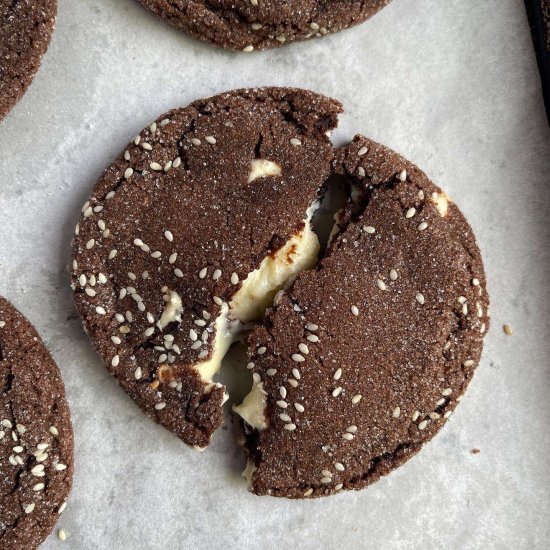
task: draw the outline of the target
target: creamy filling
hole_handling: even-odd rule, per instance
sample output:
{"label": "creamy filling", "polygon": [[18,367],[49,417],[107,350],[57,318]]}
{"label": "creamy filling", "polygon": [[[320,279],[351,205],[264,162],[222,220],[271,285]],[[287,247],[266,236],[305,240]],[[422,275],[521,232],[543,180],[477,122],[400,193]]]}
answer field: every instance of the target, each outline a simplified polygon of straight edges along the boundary
{"label": "creamy filling", "polygon": [[162,330],[169,324],[172,322],[181,322],[181,314],[183,311],[182,300],[176,291],[169,290],[165,296],[165,307],[157,326]]}
{"label": "creamy filling", "polygon": [[253,375],[253,385],[251,391],[246,395],[241,404],[237,406],[233,406],[233,411],[238,414],[252,427],[259,430],[265,429],[268,425],[265,412],[267,406],[266,393],[263,387],[263,381],[262,383],[258,374]]}
{"label": "creamy filling", "polygon": [[265,159],[255,159],[251,161],[250,170],[248,179],[248,183],[251,183],[255,180],[259,178],[281,176],[282,174],[282,169],[280,165],[272,161]]}
{"label": "creamy filling", "polygon": [[451,202],[450,198],[444,193],[439,194],[435,191],[432,195],[431,199],[434,204],[439,212],[440,216],[444,217],[447,216],[449,203]]}

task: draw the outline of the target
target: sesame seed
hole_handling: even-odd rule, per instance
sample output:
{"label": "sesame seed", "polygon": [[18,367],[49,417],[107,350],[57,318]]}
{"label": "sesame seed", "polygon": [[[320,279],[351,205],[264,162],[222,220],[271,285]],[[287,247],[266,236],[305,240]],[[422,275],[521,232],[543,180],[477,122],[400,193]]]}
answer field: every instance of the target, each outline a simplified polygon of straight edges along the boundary
{"label": "sesame seed", "polygon": [[299,371],[297,368],[293,368],[292,371],[293,376],[298,380],[302,379]]}
{"label": "sesame seed", "polygon": [[176,268],[174,269],[174,273],[178,278],[182,278],[184,275],[181,269],[180,268]]}
{"label": "sesame seed", "polygon": [[172,162],[171,160],[166,162],[163,168],[164,172],[168,172],[172,167]]}
{"label": "sesame seed", "polygon": [[32,504],[25,505],[24,507],[24,511],[27,515],[28,514],[32,513],[35,508],[35,503],[30,503]]}
{"label": "sesame seed", "polygon": [[60,514],[64,511],[67,505],[66,501],[64,502],[63,502],[59,508],[57,513]]}
{"label": "sesame seed", "polygon": [[335,462],[334,465],[335,469],[342,472],[343,470],[344,472],[345,468],[343,464],[339,462]]}
{"label": "sesame seed", "polygon": [[308,334],[306,338],[307,340],[313,343],[317,343],[319,341],[319,337],[317,335],[313,334]]}
{"label": "sesame seed", "polygon": [[284,426],[284,429],[288,431],[292,431],[296,430],[296,425],[293,423],[289,423]]}
{"label": "sesame seed", "polygon": [[303,494],[304,497],[310,496],[313,492],[313,490],[314,489],[310,488],[306,490]]}
{"label": "sesame seed", "polygon": [[173,238],[173,234],[168,230],[167,229],[164,233],[165,238],[170,242],[172,242],[174,237]]}
{"label": "sesame seed", "polygon": [[213,296],[213,302],[220,306],[224,303],[223,302],[221,298],[217,296]]}
{"label": "sesame seed", "polygon": [[108,258],[110,260],[115,259],[113,258],[117,255],[117,251],[116,249],[112,249],[109,253]]}
{"label": "sesame seed", "polygon": [[141,145],[142,148],[147,151],[152,151],[152,147],[149,143],[145,142],[144,141]]}
{"label": "sesame seed", "polygon": [[343,484],[341,483],[338,484],[334,486],[336,487],[334,487],[336,491],[340,491],[343,487]]}
{"label": "sesame seed", "polygon": [[156,410],[161,410],[165,408],[166,407],[166,403],[165,402],[161,402],[154,405]]}
{"label": "sesame seed", "polygon": [[190,329],[189,334],[190,339],[194,342],[195,341],[198,339],[198,335],[196,331],[194,329]]}
{"label": "sesame seed", "polygon": [[230,280],[233,285],[235,285],[239,283],[239,278],[238,274],[234,272],[235,273],[232,273]]}
{"label": "sesame seed", "polygon": [[299,403],[294,403],[294,406],[297,411],[303,413],[305,409],[304,406]]}
{"label": "sesame seed", "polygon": [[338,397],[341,393],[343,390],[343,388],[341,387],[336,387],[332,392],[332,396],[334,397]]}
{"label": "sesame seed", "polygon": [[417,293],[416,295],[416,299],[419,304],[423,305],[425,302],[425,298],[423,294],[421,293]]}
{"label": "sesame seed", "polygon": [[55,465],[55,470],[58,471],[63,471],[67,469],[67,465],[66,465],[62,463],[59,463]]}
{"label": "sesame seed", "polygon": [[450,396],[452,393],[452,389],[450,388],[445,388],[445,389],[441,391],[441,395],[445,397]]}
{"label": "sesame seed", "polygon": [[375,229],[374,227],[370,226],[363,226],[363,230],[367,233],[370,234],[374,234],[376,230]]}
{"label": "sesame seed", "polygon": [[65,541],[67,537],[66,533],[63,529],[59,529],[58,534],[58,536],[59,540],[64,541]]}
{"label": "sesame seed", "polygon": [[361,394],[357,394],[353,396],[351,402],[352,400],[352,404],[357,404],[361,401],[362,397],[362,395]]}
{"label": "sesame seed", "polygon": [[301,354],[295,353],[291,355],[293,361],[298,362],[304,362],[305,360],[305,359]]}
{"label": "sesame seed", "polygon": [[277,370],[273,368],[271,368],[266,371],[266,375],[271,377],[275,375],[277,372]]}
{"label": "sesame seed", "polygon": [[205,139],[209,144],[216,144],[216,139],[212,136],[206,136]]}
{"label": "sesame seed", "polygon": [[406,170],[402,170],[398,176],[400,181],[405,182],[407,178],[407,172]]}
{"label": "sesame seed", "polygon": [[472,281],[472,285],[475,286],[479,286],[480,284],[480,283],[479,279],[475,278],[473,278]]}
{"label": "sesame seed", "polygon": [[358,316],[359,315],[359,311],[356,305],[352,305],[351,307],[351,311],[354,316]]}
{"label": "sesame seed", "polygon": [[462,311],[463,315],[468,315],[468,307],[467,303],[464,303],[462,306]]}
{"label": "sesame seed", "polygon": [[150,168],[154,171],[162,171],[163,169],[161,165],[159,163],[155,162],[151,162],[150,164]]}
{"label": "sesame seed", "polygon": [[134,372],[134,376],[136,380],[138,380],[142,378],[142,368],[138,366],[135,370]]}
{"label": "sesame seed", "polygon": [[420,413],[418,410],[414,412],[411,418],[414,423],[419,417],[420,415]]}
{"label": "sesame seed", "polygon": [[300,139],[296,138],[291,138],[290,140],[290,144],[294,146],[298,146],[302,145],[302,143]]}
{"label": "sesame seed", "polygon": [[424,231],[428,226],[429,225],[425,222],[421,222],[417,227],[418,230],[420,231]]}
{"label": "sesame seed", "polygon": [[342,434],[342,438],[345,440],[349,441],[353,440],[354,436],[353,434],[349,433],[345,432],[347,433]]}
{"label": "sesame seed", "polygon": [[151,336],[153,335],[155,331],[154,327],[150,327],[146,329],[143,334],[146,338]]}
{"label": "sesame seed", "polygon": [[363,156],[368,152],[368,148],[364,146],[360,148],[357,153],[358,156]]}
{"label": "sesame seed", "polygon": [[287,391],[285,387],[283,386],[279,388],[279,393],[280,395],[284,400],[287,396]]}
{"label": "sesame seed", "polygon": [[503,330],[505,334],[509,336],[513,335],[513,330],[510,324],[504,324],[503,326]]}
{"label": "sesame seed", "polygon": [[298,387],[298,382],[294,379],[290,379],[289,378],[288,383],[294,388]]}
{"label": "sesame seed", "polygon": [[168,261],[169,261],[170,264],[174,264],[177,258],[177,252],[175,252],[171,254]]}
{"label": "sesame seed", "polygon": [[161,258],[162,254],[160,251],[154,251],[156,252],[151,253],[151,257],[155,259]]}
{"label": "sesame seed", "polygon": [[417,210],[413,207],[412,207],[408,209],[405,215],[405,216],[407,219],[411,218],[415,215],[416,211]]}
{"label": "sesame seed", "polygon": [[276,37],[276,40],[282,43],[286,42],[286,37],[283,35],[281,35]]}
{"label": "sesame seed", "polygon": [[379,289],[382,290],[386,290],[387,288],[387,287],[384,281],[380,279],[377,279],[377,284]]}
{"label": "sesame seed", "polygon": [[[246,53],[252,52],[254,49],[255,48],[251,45],[246,45],[248,46],[244,47],[242,51]],[[254,0],[250,0],[252,1]],[[257,5],[256,3],[255,5]]]}
{"label": "sesame seed", "polygon": [[328,470],[325,469],[321,471],[321,475],[324,477],[328,477],[332,478],[332,473]]}
{"label": "sesame seed", "polygon": [[286,409],[288,406],[288,404],[283,400],[279,400],[275,403],[281,408]]}
{"label": "sesame seed", "polygon": [[418,428],[419,430],[423,430],[427,427],[428,421],[429,420],[423,420],[418,424]]}
{"label": "sesame seed", "polygon": [[94,240],[93,238],[88,241],[87,240],[86,246],[85,244],[86,249],[90,250],[95,244],[95,238]]}
{"label": "sesame seed", "polygon": [[176,159],[174,159],[173,164],[172,163],[173,168],[178,168],[181,164],[181,159],[180,157],[176,157]]}
{"label": "sesame seed", "polygon": [[262,355],[266,353],[267,349],[265,346],[262,346],[257,349],[257,353],[258,355]]}
{"label": "sesame seed", "polygon": [[212,277],[214,281],[215,281],[219,280],[222,274],[222,272],[220,269],[216,269],[214,272]]}
{"label": "sesame seed", "polygon": [[262,24],[258,23],[252,23],[251,26],[252,30],[260,30],[263,26]]}
{"label": "sesame seed", "polygon": [[37,492],[43,490],[45,486],[45,484],[43,483],[37,483],[32,487],[33,491]]}
{"label": "sesame seed", "polygon": [[390,279],[393,281],[397,280],[398,276],[397,271],[395,269],[391,269],[390,272]]}
{"label": "sesame seed", "polygon": [[254,368],[255,364],[253,362],[249,362],[247,365],[247,369],[249,369],[249,370]]}
{"label": "sesame seed", "polygon": [[101,306],[97,306],[95,309],[96,313],[100,315],[104,315],[106,314],[106,310],[102,307]]}
{"label": "sesame seed", "polygon": [[443,416],[445,418],[443,419],[447,419],[452,415],[453,411],[449,410],[450,411],[446,411]]}
{"label": "sesame seed", "polygon": [[300,343],[298,346],[299,349],[301,353],[306,354],[306,355],[309,354],[309,350],[308,346],[304,343]]}
{"label": "sesame seed", "polygon": [[307,329],[305,330],[311,331],[313,332],[318,330],[319,326],[313,323],[307,323],[305,327]]}
{"label": "sesame seed", "polygon": [[463,362],[463,366],[468,367],[470,367],[474,365],[475,364],[474,360],[470,359],[468,359]]}
{"label": "sesame seed", "polygon": [[436,406],[443,406],[441,405],[445,404],[446,400],[445,398],[441,398],[436,402]]}
{"label": "sesame seed", "polygon": [[134,171],[131,167],[130,167],[125,170],[124,175],[125,179],[128,179],[133,175]]}
{"label": "sesame seed", "polygon": [[58,436],[59,434],[58,429],[54,426],[50,426],[49,431],[53,436]]}
{"label": "sesame seed", "polygon": [[395,407],[392,413],[393,418],[399,418],[400,414],[401,414],[401,410],[399,406],[398,406],[396,407]]}
{"label": "sesame seed", "polygon": [[113,357],[111,361],[111,365],[115,367],[119,365],[120,359],[120,358],[118,354],[114,356]]}
{"label": "sesame seed", "polygon": [[342,369],[340,368],[338,368],[335,372],[333,376],[334,381],[335,380],[339,380],[341,378],[342,374]]}
{"label": "sesame seed", "polygon": [[279,414],[279,418],[284,422],[289,423],[287,422],[291,422],[292,419],[291,418],[288,414],[284,413],[280,413],[282,414]]}
{"label": "sesame seed", "polygon": [[194,350],[195,350],[199,349],[202,345],[202,341],[198,340],[191,345],[191,349]]}
{"label": "sesame seed", "polygon": [[429,415],[430,419],[435,420],[439,419],[441,415],[435,412],[430,412]]}
{"label": "sesame seed", "polygon": [[348,433],[352,433],[353,434],[357,432],[357,428],[358,429],[356,425],[351,425],[347,427],[346,430]]}

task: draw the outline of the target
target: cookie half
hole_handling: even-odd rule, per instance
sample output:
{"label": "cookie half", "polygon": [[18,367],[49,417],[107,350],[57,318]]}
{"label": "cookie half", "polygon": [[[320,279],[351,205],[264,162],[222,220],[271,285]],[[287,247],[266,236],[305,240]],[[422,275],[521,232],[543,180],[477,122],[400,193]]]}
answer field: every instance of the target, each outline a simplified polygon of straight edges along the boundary
{"label": "cookie half", "polygon": [[262,326],[257,327],[249,338],[249,354],[254,380],[253,389],[237,410],[245,419],[245,445],[250,460],[246,472],[252,493],[296,498],[325,496],[343,489],[360,489],[393,470],[413,455],[444,426],[472,377],[481,355],[483,337],[489,322],[485,278],[480,253],[470,227],[456,205],[414,165],[392,151],[359,135],[350,145],[337,151],[334,170],[346,179],[353,200],[339,218],[339,228],[318,268],[301,274],[287,292],[281,294]]}
{"label": "cookie half", "polygon": [[268,88],[241,90],[194,102],[189,107],[170,111],[140,133],[98,181],[83,209],[73,245],[73,284],[75,300],[85,328],[109,371],[147,414],[189,444],[202,449],[209,444],[213,431],[221,425],[225,388],[212,380],[229,346],[239,336],[247,322],[260,318],[276,292],[299,272],[316,264],[319,245],[310,225],[312,208],[331,170],[333,151],[327,135],[336,124],[340,103],[305,90]]}
{"label": "cookie half", "polygon": [[246,51],[262,50],[281,46],[293,42],[326,35],[358,24],[366,20],[388,4],[390,0],[287,0],[283,2],[278,0],[179,0],[175,2],[166,0],[137,0],[149,10],[169,23],[196,38],[226,49]]}
{"label": "cookie half", "polygon": [[57,9],[57,0],[0,0],[0,121],[7,114],[23,95],[31,83],[40,65],[42,57],[46,51],[54,28]]}
{"label": "cookie half", "polygon": [[0,472],[0,547],[7,550],[18,548],[36,548],[53,529],[63,509],[71,487],[73,472],[73,436],[70,414],[60,373],[56,365],[33,326],[4,298],[0,297],[0,371],[1,381],[0,402]]}

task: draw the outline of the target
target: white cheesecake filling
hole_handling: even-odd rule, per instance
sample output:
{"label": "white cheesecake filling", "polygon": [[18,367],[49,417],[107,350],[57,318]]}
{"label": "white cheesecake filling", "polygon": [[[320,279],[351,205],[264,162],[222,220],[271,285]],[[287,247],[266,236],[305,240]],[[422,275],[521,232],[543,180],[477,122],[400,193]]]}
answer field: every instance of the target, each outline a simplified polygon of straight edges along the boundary
{"label": "white cheesecake filling", "polygon": [[447,216],[449,203],[452,202],[448,196],[444,192],[440,193],[434,192],[432,195],[431,199],[434,204],[439,212],[440,216],[444,217]]}
{"label": "white cheesecake filling", "polygon": [[259,178],[281,176],[282,174],[282,169],[280,165],[272,161],[265,159],[255,159],[251,161],[250,170],[248,179],[248,183],[251,183],[255,180]]}
{"label": "white cheesecake filling", "polygon": [[169,290],[165,296],[165,304],[166,304],[160,319],[157,324],[162,331],[166,326],[172,322],[181,322],[181,314],[183,311],[182,300],[176,291]]}
{"label": "white cheesecake filling", "polygon": [[265,415],[267,404],[266,396],[267,394],[263,388],[263,382],[261,382],[259,375],[255,373],[253,377],[253,385],[251,391],[246,395],[241,404],[237,406],[233,406],[233,411],[238,414],[252,427],[259,430],[265,429],[268,425]]}

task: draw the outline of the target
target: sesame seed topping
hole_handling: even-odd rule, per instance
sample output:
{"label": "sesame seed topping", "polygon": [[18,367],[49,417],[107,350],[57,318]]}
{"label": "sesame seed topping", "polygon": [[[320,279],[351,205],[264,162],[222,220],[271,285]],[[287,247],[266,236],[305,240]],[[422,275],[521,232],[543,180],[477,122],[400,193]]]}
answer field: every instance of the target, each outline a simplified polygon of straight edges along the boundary
{"label": "sesame seed topping", "polygon": [[218,281],[222,274],[222,271],[219,269],[216,269],[214,272],[212,277],[214,281]]}
{"label": "sesame seed topping", "polygon": [[88,241],[87,240],[86,246],[85,244],[86,249],[90,250],[95,244],[95,238],[94,240],[93,238]]}
{"label": "sesame seed topping", "polygon": [[266,375],[271,377],[275,375],[277,372],[277,370],[273,368],[271,368],[266,371]]}
{"label": "sesame seed topping", "polygon": [[174,237],[173,238],[173,234],[168,230],[167,229],[164,233],[165,238],[170,242],[172,242]]}
{"label": "sesame seed topping", "polygon": [[120,358],[118,354],[114,356],[113,357],[111,361],[111,365],[115,367],[119,365],[120,359]]}
{"label": "sesame seed topping", "polygon": [[417,210],[413,207],[412,207],[408,209],[405,215],[405,216],[407,219],[411,218],[415,215],[416,211]]}
{"label": "sesame seed topping", "polygon": [[414,423],[419,417],[420,415],[420,413],[418,410],[414,412],[411,418]]}
{"label": "sesame seed topping", "polygon": [[376,230],[375,229],[374,227],[370,226],[363,226],[363,230],[367,233],[370,234],[374,234]]}
{"label": "sesame seed topping", "polygon": [[296,138],[291,138],[290,140],[290,144],[294,146],[298,146],[302,145],[302,143],[300,139]]}
{"label": "sesame seed topping", "polygon": [[314,489],[310,488],[306,490],[303,494],[304,497],[310,496],[313,492],[313,490]]}
{"label": "sesame seed topping", "polygon": [[417,302],[422,305],[425,303],[425,298],[423,294],[421,293],[417,293],[415,299],[416,297]]}
{"label": "sesame seed topping", "polygon": [[443,416],[445,418],[443,419],[447,419],[452,415],[453,411],[449,410],[450,411],[446,411]]}
{"label": "sesame seed topping", "polygon": [[[254,46],[252,45],[246,45],[248,46],[244,47],[242,51],[246,53],[252,52],[254,50]],[[252,5],[258,5],[256,4],[258,3],[254,4]],[[251,2],[253,1],[255,0],[251,0]]]}
{"label": "sesame seed topping", "polygon": [[445,398],[441,398],[436,402],[436,406],[443,406],[441,405],[445,404],[446,400]]}
{"label": "sesame seed topping", "polygon": [[281,408],[286,409],[288,406],[288,404],[283,400],[279,400],[275,403]]}
{"label": "sesame seed topping", "polygon": [[95,309],[96,313],[100,315],[106,315],[106,311],[103,307],[99,306],[98,305]]}
{"label": "sesame seed topping", "polygon": [[357,171],[358,175],[362,178],[364,178],[366,174],[365,169],[361,166],[360,165],[357,169]]}
{"label": "sesame seed topping", "polygon": [[32,504],[25,505],[24,507],[24,511],[27,515],[28,514],[32,513],[35,508],[35,503],[30,503]]}
{"label": "sesame seed topping", "polygon": [[359,314],[359,310],[356,305],[352,305],[351,307],[351,311],[354,316],[358,316]]}
{"label": "sesame seed topping", "polygon": [[306,338],[307,340],[313,343],[317,343],[319,341],[319,337],[317,335],[313,334],[308,334]]}
{"label": "sesame seed topping", "polygon": [[55,470],[58,471],[63,471],[67,469],[67,465],[66,465],[62,463],[59,463],[55,465]]}
{"label": "sesame seed topping", "polygon": [[298,380],[302,379],[299,371],[297,368],[293,368],[292,371],[293,376]]}
{"label": "sesame seed topping", "polygon": [[354,436],[353,434],[347,432],[343,434],[342,433],[342,438],[345,440],[349,441],[353,440]]}
{"label": "sesame seed topping", "polygon": [[307,330],[313,332],[317,331],[319,327],[316,324],[312,323],[307,323],[305,327],[306,329]]}
{"label": "sesame seed topping", "polygon": [[67,536],[66,532],[62,529],[59,529],[58,534],[58,536],[59,540],[64,541],[66,540]]}
{"label": "sesame seed topping", "polygon": [[333,397],[337,397],[342,393],[343,389],[342,387],[337,387],[332,391],[332,395]]}
{"label": "sesame seed topping", "polygon": [[168,261],[169,261],[170,264],[174,264],[177,258],[177,252],[175,252],[171,254]]}
{"label": "sesame seed topping", "polygon": [[397,280],[398,276],[398,274],[396,270],[395,269],[391,269],[390,272],[390,279],[393,281]]}
{"label": "sesame seed topping", "polygon": [[284,429],[288,431],[292,431],[296,430],[296,425],[293,423],[289,423],[284,426]]}
{"label": "sesame seed topping", "polygon": [[279,388],[279,393],[280,395],[284,400],[287,396],[287,391],[285,387],[284,386]]}
{"label": "sesame seed topping", "polygon": [[357,432],[357,428],[358,429],[356,425],[351,425],[347,427],[346,430],[348,433],[352,433],[353,434]]}
{"label": "sesame seed topping", "polygon": [[155,331],[154,327],[149,327],[143,333],[146,338],[151,336],[153,335]]}
{"label": "sesame seed topping", "polygon": [[398,418],[400,416],[401,412],[401,410],[399,406],[398,406],[396,407],[395,407],[392,413],[393,418]]}
{"label": "sesame seed topping", "polygon": [[45,486],[45,484],[43,483],[37,483],[32,487],[33,491],[37,492],[43,490]]}
{"label": "sesame seed topping", "polygon": [[178,168],[181,164],[181,159],[180,157],[176,157],[176,159],[174,159],[173,164],[172,163],[173,168]]}
{"label": "sesame seed topping", "polygon": [[247,365],[247,369],[251,370],[252,369],[254,368],[255,364],[253,362],[249,362]]}
{"label": "sesame seed topping", "polygon": [[63,502],[59,508],[57,513],[60,514],[64,511],[67,505],[66,501],[64,502]]}
{"label": "sesame seed topping", "polygon": [[398,176],[400,181],[405,182],[407,178],[407,171],[405,169],[400,172],[399,176]]}
{"label": "sesame seed topping", "polygon": [[423,420],[418,424],[418,428],[419,430],[423,430],[427,427],[428,421],[429,420]]}
{"label": "sesame seed topping", "polygon": [[387,288],[387,287],[384,281],[380,279],[377,279],[377,284],[379,289],[382,290],[386,290]]}
{"label": "sesame seed topping", "polygon": [[260,346],[257,350],[257,354],[260,355],[262,355],[266,353],[267,349],[265,346]]}
{"label": "sesame seed topping", "polygon": [[291,355],[293,361],[298,362],[304,362],[305,360],[305,359],[301,354],[295,353]]}
{"label": "sesame seed topping", "polygon": [[421,222],[417,227],[418,230],[420,231],[424,231],[428,226],[428,224],[424,221],[425,222]]}
{"label": "sesame seed topping", "polygon": [[239,283],[239,278],[238,274],[234,272],[235,273],[232,273],[230,280],[233,285],[235,285]]}
{"label": "sesame seed topping", "polygon": [[360,148],[357,153],[358,156],[363,156],[368,152],[368,148],[364,146]]}
{"label": "sesame seed topping", "polygon": [[298,387],[298,383],[297,380],[291,378],[291,379],[288,380],[288,383],[294,388]]}
{"label": "sesame seed topping", "polygon": [[305,409],[304,406],[299,403],[294,403],[294,406],[297,411],[303,413]]}
{"label": "sesame seed topping", "polygon": [[260,30],[263,26],[262,24],[258,23],[252,23],[251,26],[252,30]]}
{"label": "sesame seed topping", "polygon": [[133,175],[134,171],[131,167],[129,167],[125,170],[124,175],[125,179],[128,179]]}
{"label": "sesame seed topping", "polygon": [[445,397],[450,396],[452,393],[452,389],[450,388],[445,388],[445,389],[441,391],[441,395]]}
{"label": "sesame seed topping", "polygon": [[112,249],[109,254],[108,257],[109,260],[115,259],[113,258],[117,255],[117,251],[116,249]]}
{"label": "sesame seed topping", "polygon": [[362,397],[362,395],[361,394],[357,394],[353,396],[351,402],[352,400],[352,404],[357,404],[361,401]]}
{"label": "sesame seed topping", "polygon": [[181,269],[180,268],[176,268],[174,269],[174,273],[178,278],[182,278],[184,275]]}
{"label": "sesame seed topping", "polygon": [[138,366],[135,370],[134,372],[134,376],[136,380],[138,380],[142,378],[142,368]]}
{"label": "sesame seed topping", "polygon": [[50,426],[49,431],[53,436],[58,436],[59,434],[58,429],[54,426]]}
{"label": "sesame seed topping", "polygon": [[343,464],[339,462],[335,462],[334,465],[335,469],[341,472],[345,470],[345,468]]}
{"label": "sesame seed topping", "polygon": [[292,419],[291,418],[288,414],[284,413],[280,413],[282,414],[279,414],[279,418],[284,422],[289,423],[287,422],[291,422]]}
{"label": "sesame seed topping", "polygon": [[332,482],[332,477],[331,477],[326,476],[321,478],[321,482],[324,484],[328,484]]}
{"label": "sesame seed topping", "polygon": [[474,360],[470,359],[468,359],[463,362],[463,366],[468,367],[474,366],[475,363]]}
{"label": "sesame seed topping", "polygon": [[212,136],[206,136],[205,139],[209,144],[216,144],[216,139]]}
{"label": "sesame seed topping", "polygon": [[308,346],[304,343],[300,343],[298,346],[299,349],[301,353],[306,354],[306,355],[309,354],[309,350]]}
{"label": "sesame seed topping", "polygon": [[336,380],[340,380],[340,379],[342,375],[342,369],[340,368],[338,368],[335,372],[333,376],[333,379]]}
{"label": "sesame seed topping", "polygon": [[165,402],[161,402],[154,405],[156,410],[161,410],[165,408],[166,407],[166,403]]}
{"label": "sesame seed topping", "polygon": [[436,412],[430,412],[429,415],[430,419],[435,420],[436,420],[440,418],[440,414],[439,414]]}

